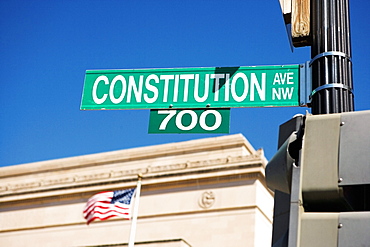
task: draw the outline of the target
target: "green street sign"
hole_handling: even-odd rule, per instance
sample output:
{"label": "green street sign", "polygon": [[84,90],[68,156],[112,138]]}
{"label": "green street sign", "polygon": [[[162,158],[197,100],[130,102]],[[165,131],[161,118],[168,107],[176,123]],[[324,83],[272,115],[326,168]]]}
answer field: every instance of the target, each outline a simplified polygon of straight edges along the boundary
{"label": "green street sign", "polygon": [[150,119],[149,124],[148,133],[156,134],[161,133],[229,133],[230,117],[230,109],[190,109],[180,110],[172,109],[150,110]]}
{"label": "green street sign", "polygon": [[220,67],[200,68],[140,69],[118,70],[90,70],[86,71],[81,107],[82,110],[120,109],[152,109],[175,108],[202,108],[261,107],[300,106],[299,91],[300,65],[282,65],[279,66]]}

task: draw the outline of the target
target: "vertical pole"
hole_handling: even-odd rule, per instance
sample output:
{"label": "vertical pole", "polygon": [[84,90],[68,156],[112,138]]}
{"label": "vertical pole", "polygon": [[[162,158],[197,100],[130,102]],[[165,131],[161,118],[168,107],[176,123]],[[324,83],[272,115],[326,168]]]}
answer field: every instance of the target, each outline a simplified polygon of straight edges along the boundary
{"label": "vertical pole", "polygon": [[324,114],[354,111],[354,103],[353,92],[351,52],[350,35],[349,10],[349,5],[348,0],[311,0],[311,30],[312,34],[311,57],[312,79],[312,89],[311,100],[312,114]]}
{"label": "vertical pole", "polygon": [[132,220],[131,226],[129,239],[129,243],[128,247],[134,247],[136,231],[137,221],[139,205],[139,202],[141,190],[141,181],[142,175],[140,174],[138,174],[138,179],[136,191],[135,195],[135,199],[133,211]]}

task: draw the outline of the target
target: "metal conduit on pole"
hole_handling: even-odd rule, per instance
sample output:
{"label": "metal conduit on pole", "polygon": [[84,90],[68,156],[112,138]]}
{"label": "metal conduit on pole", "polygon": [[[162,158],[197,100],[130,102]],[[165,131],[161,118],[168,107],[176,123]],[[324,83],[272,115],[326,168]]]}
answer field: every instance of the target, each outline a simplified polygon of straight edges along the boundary
{"label": "metal conduit on pole", "polygon": [[348,0],[311,0],[311,23],[312,39],[311,52],[312,84],[311,102],[312,114],[324,114],[354,111],[354,103],[352,73],[351,51],[350,36],[349,7]]}

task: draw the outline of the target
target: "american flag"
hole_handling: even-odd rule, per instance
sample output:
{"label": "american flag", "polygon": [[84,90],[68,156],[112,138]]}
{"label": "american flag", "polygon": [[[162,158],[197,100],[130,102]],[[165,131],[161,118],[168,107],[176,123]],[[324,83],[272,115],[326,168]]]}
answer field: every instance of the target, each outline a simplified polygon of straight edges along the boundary
{"label": "american flag", "polygon": [[91,197],[86,204],[83,213],[84,218],[87,220],[87,225],[91,222],[96,219],[105,220],[115,216],[121,217],[129,220],[131,217],[131,200],[134,194],[135,188],[130,189],[114,191],[101,192]]}

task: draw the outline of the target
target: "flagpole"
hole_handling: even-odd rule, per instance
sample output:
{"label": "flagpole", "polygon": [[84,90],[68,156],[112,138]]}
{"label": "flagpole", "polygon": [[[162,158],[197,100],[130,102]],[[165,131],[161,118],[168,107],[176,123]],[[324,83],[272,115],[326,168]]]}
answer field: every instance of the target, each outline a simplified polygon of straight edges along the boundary
{"label": "flagpole", "polygon": [[138,179],[135,197],[134,207],[133,211],[131,227],[130,232],[129,243],[128,247],[134,247],[136,230],[137,220],[139,206],[139,202],[141,189],[141,184],[142,174],[138,174]]}

